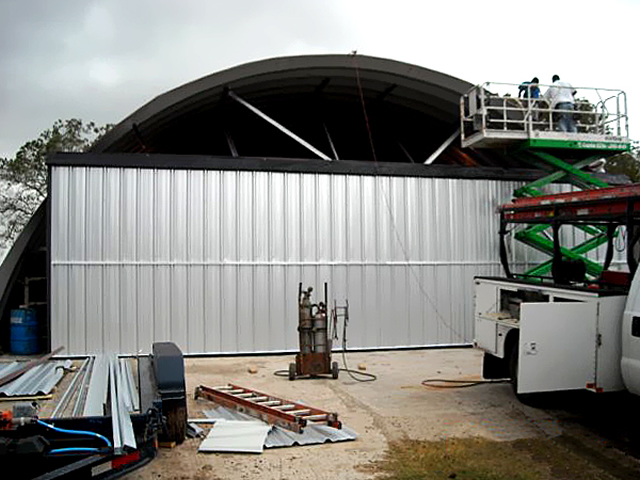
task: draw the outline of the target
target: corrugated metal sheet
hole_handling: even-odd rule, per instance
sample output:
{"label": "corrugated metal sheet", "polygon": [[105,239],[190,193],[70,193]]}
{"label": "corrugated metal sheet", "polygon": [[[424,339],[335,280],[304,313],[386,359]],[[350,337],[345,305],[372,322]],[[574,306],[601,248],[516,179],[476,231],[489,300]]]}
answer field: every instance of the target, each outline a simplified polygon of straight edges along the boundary
{"label": "corrugated metal sheet", "polygon": [[[53,388],[63,377],[65,368],[70,368],[72,364],[70,359],[65,361],[51,361],[35,366],[14,380],[0,387],[0,396],[29,396],[50,393]],[[0,377],[13,372],[20,368],[24,362],[13,362],[0,366]]]}
{"label": "corrugated metal sheet", "polygon": [[[297,282],[321,289],[323,281],[329,282],[331,299],[349,299],[351,310],[349,338],[352,348],[465,344],[473,340],[472,303],[472,276],[499,274],[497,205],[509,199],[516,183],[510,182],[426,178],[258,172],[165,170],[125,168],[53,167],[51,180],[52,344],[66,345],[71,354],[116,351],[130,353],[149,350],[154,341],[174,340],[185,353],[293,350],[297,349]],[[521,252],[515,247],[514,258],[528,260]]]}
{"label": "corrugated metal sheet", "polygon": [[209,432],[207,436],[201,443],[198,449],[199,452],[232,452],[255,453],[262,453],[266,437],[272,426],[258,420],[227,420],[221,419],[216,421],[215,425]]}
{"label": "corrugated metal sheet", "polygon": [[[264,440],[264,448],[290,447],[297,445],[307,445],[356,440],[357,436],[356,432],[345,425],[340,429],[329,427],[325,425],[317,425],[309,424],[304,429],[302,433],[296,433],[277,426],[273,426]],[[207,410],[203,412],[208,418],[241,421],[255,421],[255,419],[243,413],[232,410],[220,406],[211,410]]]}

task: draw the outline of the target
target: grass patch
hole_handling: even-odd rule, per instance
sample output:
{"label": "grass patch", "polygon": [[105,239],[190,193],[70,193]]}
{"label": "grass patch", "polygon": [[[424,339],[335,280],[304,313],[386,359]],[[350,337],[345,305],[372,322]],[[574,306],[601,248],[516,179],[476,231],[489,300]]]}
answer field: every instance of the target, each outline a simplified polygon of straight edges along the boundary
{"label": "grass patch", "polygon": [[559,436],[558,439],[527,439],[508,442],[498,442],[480,438],[450,439],[432,442],[405,440],[391,444],[383,460],[365,468],[381,480],[430,480],[435,479],[478,480],[595,480],[619,478],[591,463],[589,455],[582,452],[573,452]]}

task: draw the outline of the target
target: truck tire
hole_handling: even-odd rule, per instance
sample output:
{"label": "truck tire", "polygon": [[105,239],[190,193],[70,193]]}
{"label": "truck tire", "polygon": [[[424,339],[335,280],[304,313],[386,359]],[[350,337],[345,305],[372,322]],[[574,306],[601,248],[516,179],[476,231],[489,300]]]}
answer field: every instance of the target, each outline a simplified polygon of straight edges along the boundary
{"label": "truck tire", "polygon": [[339,366],[338,362],[333,362],[331,371],[333,380],[334,379],[338,379],[339,375]]}
{"label": "truck tire", "polygon": [[176,442],[176,444],[181,444],[186,437],[187,421],[187,410],[185,401],[181,400],[176,400],[172,401],[164,401],[162,407],[164,415],[166,419],[166,426],[164,434],[161,436],[161,440],[171,442]]}

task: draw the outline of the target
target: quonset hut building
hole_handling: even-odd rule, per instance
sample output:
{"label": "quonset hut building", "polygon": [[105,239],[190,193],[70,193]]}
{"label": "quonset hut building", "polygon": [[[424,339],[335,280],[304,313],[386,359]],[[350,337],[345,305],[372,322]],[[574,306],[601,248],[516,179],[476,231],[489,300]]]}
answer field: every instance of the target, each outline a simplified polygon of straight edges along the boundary
{"label": "quonset hut building", "polygon": [[[9,311],[22,303],[24,277],[46,277],[46,287],[31,295],[46,296],[46,305],[38,310],[46,350],[63,345],[69,354],[148,351],[153,341],[174,340],[185,353],[220,353],[285,351],[297,349],[297,283],[319,288],[328,281],[330,298],[350,305],[349,345],[354,348],[370,348],[469,344],[473,339],[472,276],[500,273],[495,206],[508,199],[516,184],[542,175],[498,155],[458,147],[454,141],[429,166],[423,163],[458,129],[460,96],[472,85],[449,75],[391,60],[362,56],[324,55],[268,59],[221,71],[158,96],[114,127],[90,152],[81,154],[58,153],[49,158],[49,198],[29,223],[0,268],[1,346],[8,348]],[[282,125],[299,137],[300,142],[283,131]]]}

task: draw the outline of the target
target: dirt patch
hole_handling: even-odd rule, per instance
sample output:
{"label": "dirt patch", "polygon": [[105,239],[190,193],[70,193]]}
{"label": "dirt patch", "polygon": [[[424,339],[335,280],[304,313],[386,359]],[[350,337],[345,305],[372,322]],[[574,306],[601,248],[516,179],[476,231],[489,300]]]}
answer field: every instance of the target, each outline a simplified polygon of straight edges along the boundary
{"label": "dirt patch", "polygon": [[481,438],[447,439],[435,442],[423,442],[411,440],[391,443],[384,459],[361,468],[382,480],[444,479],[503,480],[626,480],[637,479],[639,474],[636,465],[626,459],[602,455],[588,448],[574,438],[562,435],[551,439],[523,439],[507,442],[493,441]]}

